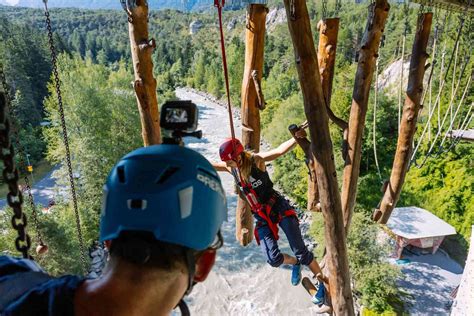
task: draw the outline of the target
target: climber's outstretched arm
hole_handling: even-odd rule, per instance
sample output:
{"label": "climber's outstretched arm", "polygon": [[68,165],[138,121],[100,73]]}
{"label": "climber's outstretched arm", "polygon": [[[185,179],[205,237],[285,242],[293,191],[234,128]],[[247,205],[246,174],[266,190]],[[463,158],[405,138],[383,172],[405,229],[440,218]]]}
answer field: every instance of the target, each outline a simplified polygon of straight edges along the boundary
{"label": "climber's outstretched arm", "polygon": [[214,167],[216,171],[221,172],[229,172],[229,170],[225,162],[211,162],[212,166]]}
{"label": "climber's outstretched arm", "polygon": [[[287,141],[283,143],[276,148],[266,152],[263,152],[256,154],[258,156],[266,162],[272,161],[281,156],[285,154],[294,148],[296,144],[296,142],[294,138],[292,138]],[[296,135],[296,137],[306,137],[306,133],[303,129],[299,131],[298,131]]]}

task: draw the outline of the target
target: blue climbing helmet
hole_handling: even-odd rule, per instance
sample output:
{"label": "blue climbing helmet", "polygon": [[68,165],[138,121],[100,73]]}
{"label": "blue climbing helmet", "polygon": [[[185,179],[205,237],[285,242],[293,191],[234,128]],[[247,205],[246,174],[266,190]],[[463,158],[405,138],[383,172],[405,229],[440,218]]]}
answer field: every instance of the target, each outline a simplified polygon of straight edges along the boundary
{"label": "blue climbing helmet", "polygon": [[193,150],[175,145],[155,145],[135,150],[123,157],[112,170],[104,187],[104,193],[100,229],[100,241],[116,239],[122,231],[141,231],[152,232],[157,240],[180,245],[197,250],[204,250],[214,242],[223,221],[227,219],[227,211],[226,198],[218,175],[210,163],[200,154]]}

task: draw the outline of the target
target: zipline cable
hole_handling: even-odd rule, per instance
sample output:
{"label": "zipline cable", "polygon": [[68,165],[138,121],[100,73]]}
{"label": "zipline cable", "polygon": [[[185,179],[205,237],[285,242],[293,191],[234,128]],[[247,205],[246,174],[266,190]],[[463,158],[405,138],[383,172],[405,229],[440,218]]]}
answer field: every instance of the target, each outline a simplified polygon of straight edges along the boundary
{"label": "zipline cable", "polygon": [[57,95],[58,107],[60,115],[64,146],[65,146],[67,166],[69,177],[70,186],[76,224],[77,233],[80,249],[80,253],[81,261],[84,271],[87,271],[87,267],[84,243],[82,234],[80,217],[79,213],[76,193],[75,188],[70,154],[69,143],[66,125],[65,116],[62,98],[60,82],[57,64],[57,59],[56,48],[55,50],[53,35],[49,11],[47,5],[48,0],[43,0],[45,12],[47,32],[48,34],[49,46],[51,54],[51,60],[53,72],[56,93]]}

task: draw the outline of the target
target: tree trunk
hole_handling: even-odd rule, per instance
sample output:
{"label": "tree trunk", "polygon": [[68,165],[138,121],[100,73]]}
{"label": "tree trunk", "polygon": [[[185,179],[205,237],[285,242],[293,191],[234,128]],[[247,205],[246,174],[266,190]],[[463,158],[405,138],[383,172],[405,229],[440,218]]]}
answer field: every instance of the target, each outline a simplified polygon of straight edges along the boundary
{"label": "tree trunk", "polygon": [[376,210],[375,217],[380,217],[379,222],[385,224],[388,220],[394,207],[398,201],[408,168],[412,151],[412,144],[418,116],[422,104],[420,104],[423,90],[423,81],[426,68],[425,64],[428,57],[426,50],[431,28],[432,20],[432,13],[425,13],[418,16],[418,24],[411,55],[408,83],[399,134],[395,156],[390,180],[385,190],[384,195],[380,204],[380,209]]}
{"label": "tree trunk", "polygon": [[159,121],[159,113],[156,89],[156,81],[153,75],[152,53],[155,46],[155,39],[148,39],[148,8],[147,1],[143,0],[134,0],[135,5],[128,8],[129,22],[129,33],[133,65],[135,78],[134,85],[142,127],[142,136],[145,146],[161,143],[161,139]]}
{"label": "tree trunk", "polygon": [[346,233],[348,232],[351,219],[355,204],[361,157],[361,149],[370,89],[381,39],[387,18],[390,6],[386,0],[376,0],[369,8],[369,15],[365,33],[362,40],[359,53],[358,66],[356,74],[353,92],[353,97],[349,122],[347,152],[343,174],[342,199],[342,205],[344,216],[344,222]]}
{"label": "tree trunk", "polygon": [[305,0],[284,0],[288,21],[288,25],[294,48],[297,69],[303,96],[305,112],[308,122],[312,142],[311,144],[320,196],[321,204],[325,225],[325,237],[328,254],[327,265],[329,273],[329,290],[335,315],[354,315],[353,301],[350,283],[350,277],[342,211],[334,160],[333,150],[329,132],[328,117],[318,69],[318,62]]}
{"label": "tree trunk", "polygon": [[[249,128],[242,129],[242,142],[245,148],[258,152],[260,148],[260,124],[259,101],[259,96],[253,77],[256,77],[257,82],[261,81],[263,70],[264,50],[265,28],[267,9],[266,5],[256,4],[252,4],[248,6],[246,38],[245,62],[241,96],[241,109],[242,125]],[[246,202],[239,197],[237,208],[236,221],[236,238],[244,247],[251,242],[253,237],[253,218],[249,207]]]}

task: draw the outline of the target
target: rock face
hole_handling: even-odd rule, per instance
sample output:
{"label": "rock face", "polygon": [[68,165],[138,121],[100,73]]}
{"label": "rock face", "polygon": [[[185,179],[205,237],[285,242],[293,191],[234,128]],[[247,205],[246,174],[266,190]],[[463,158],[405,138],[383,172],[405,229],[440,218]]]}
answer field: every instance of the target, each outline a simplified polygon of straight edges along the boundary
{"label": "rock face", "polygon": [[196,20],[196,21],[191,22],[189,26],[190,31],[188,32],[192,35],[196,34],[204,25],[200,20]]}
{"label": "rock face", "polygon": [[[378,82],[378,90],[385,90],[385,93],[395,96],[399,94],[399,86],[401,77],[402,63],[401,59],[399,59],[387,66],[383,72],[379,75]],[[403,92],[405,92],[408,81],[408,77],[410,61],[410,56],[406,56],[403,65]]]}
{"label": "rock face", "polygon": [[275,26],[279,24],[285,23],[287,22],[286,13],[285,9],[283,8],[272,8],[267,15],[266,20],[266,28],[269,32],[270,31],[275,28]]}

